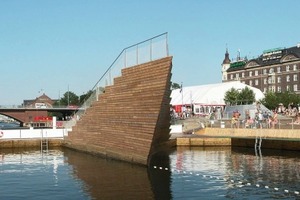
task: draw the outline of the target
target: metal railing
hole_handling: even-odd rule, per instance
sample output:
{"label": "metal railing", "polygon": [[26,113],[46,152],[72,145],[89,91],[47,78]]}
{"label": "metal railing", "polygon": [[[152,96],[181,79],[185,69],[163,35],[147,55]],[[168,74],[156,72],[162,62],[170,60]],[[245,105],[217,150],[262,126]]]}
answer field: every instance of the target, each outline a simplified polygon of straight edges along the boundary
{"label": "metal railing", "polygon": [[[90,96],[86,99],[85,99],[83,104],[81,105],[81,109],[76,113],[74,119],[77,120],[85,113],[85,110],[91,106],[93,102],[98,101],[101,95],[101,94],[105,92],[105,87],[109,86],[114,84],[114,78],[121,76],[121,70],[124,68],[144,63],[152,61],[163,58],[169,56],[168,43],[168,37],[167,32],[162,34],[161,34],[151,38],[135,44],[124,48],[121,52],[109,67],[100,78],[91,90],[92,92]],[[69,124],[69,127],[75,125],[75,122]]]}
{"label": "metal railing", "polygon": [[285,117],[287,118],[279,118],[276,124],[275,123],[273,128],[272,124],[265,120],[260,123],[259,122],[254,120],[252,124],[248,125],[246,124],[246,120],[241,119],[239,120],[238,121],[236,126],[233,125],[230,118],[226,118],[209,120],[206,121],[206,125],[207,127],[216,128],[228,128],[251,129],[299,129],[300,131],[300,121],[293,118]]}

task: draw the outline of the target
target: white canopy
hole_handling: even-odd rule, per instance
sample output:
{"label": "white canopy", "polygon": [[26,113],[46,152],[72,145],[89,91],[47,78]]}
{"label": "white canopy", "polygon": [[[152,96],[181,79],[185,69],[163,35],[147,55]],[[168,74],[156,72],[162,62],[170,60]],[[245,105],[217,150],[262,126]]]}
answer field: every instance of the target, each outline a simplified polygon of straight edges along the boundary
{"label": "white canopy", "polygon": [[264,94],[258,89],[242,83],[238,81],[234,81],[230,82],[220,83],[214,84],[194,86],[183,87],[181,91],[181,89],[176,89],[172,91],[171,96],[171,105],[175,106],[176,105],[188,105],[192,104],[207,105],[225,105],[224,98],[226,92],[232,88],[234,88],[238,90],[243,89],[247,87],[253,91],[254,92],[256,101],[261,99],[264,98]]}

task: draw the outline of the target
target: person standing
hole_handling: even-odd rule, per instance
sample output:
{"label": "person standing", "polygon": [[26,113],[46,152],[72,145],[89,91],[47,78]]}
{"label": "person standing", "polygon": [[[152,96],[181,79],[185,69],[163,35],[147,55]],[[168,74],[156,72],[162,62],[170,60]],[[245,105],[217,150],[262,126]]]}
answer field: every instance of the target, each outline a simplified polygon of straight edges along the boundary
{"label": "person standing", "polygon": [[276,110],[273,111],[273,116],[271,122],[272,129],[273,128],[275,128],[275,126],[278,122],[278,114]]}

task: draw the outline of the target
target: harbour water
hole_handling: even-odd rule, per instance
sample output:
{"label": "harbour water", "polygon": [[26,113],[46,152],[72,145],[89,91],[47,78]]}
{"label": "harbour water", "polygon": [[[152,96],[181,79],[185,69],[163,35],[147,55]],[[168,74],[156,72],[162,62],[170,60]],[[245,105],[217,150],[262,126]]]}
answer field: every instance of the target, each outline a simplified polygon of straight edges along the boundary
{"label": "harbour water", "polygon": [[300,157],[298,152],[266,150],[256,152],[252,149],[210,148],[178,148],[168,152],[163,152],[155,156],[149,168],[118,161],[102,158],[68,149],[55,149],[44,153],[34,149],[30,150],[12,149],[0,150],[0,199],[38,199],[42,200],[55,199],[171,199],[298,199],[300,188]]}
{"label": "harbour water", "polygon": [[16,122],[1,122],[0,120],[0,129],[7,129],[20,127],[20,125]]}

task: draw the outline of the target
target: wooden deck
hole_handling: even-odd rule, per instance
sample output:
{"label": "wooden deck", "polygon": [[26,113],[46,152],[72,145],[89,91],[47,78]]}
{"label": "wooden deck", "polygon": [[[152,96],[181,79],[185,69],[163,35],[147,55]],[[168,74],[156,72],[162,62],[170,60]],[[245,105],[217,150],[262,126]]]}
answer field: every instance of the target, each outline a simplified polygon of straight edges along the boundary
{"label": "wooden deck", "polygon": [[300,129],[249,129],[241,128],[237,129],[231,128],[203,128],[193,133],[183,134],[173,134],[171,139],[175,140],[176,146],[201,146],[205,147],[212,146],[222,146],[243,147],[247,147],[254,148],[256,143],[261,140],[261,148],[288,150],[293,150],[300,151]]}

